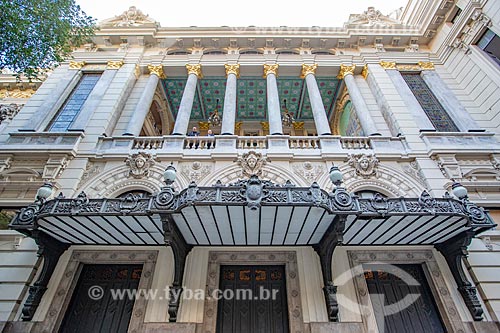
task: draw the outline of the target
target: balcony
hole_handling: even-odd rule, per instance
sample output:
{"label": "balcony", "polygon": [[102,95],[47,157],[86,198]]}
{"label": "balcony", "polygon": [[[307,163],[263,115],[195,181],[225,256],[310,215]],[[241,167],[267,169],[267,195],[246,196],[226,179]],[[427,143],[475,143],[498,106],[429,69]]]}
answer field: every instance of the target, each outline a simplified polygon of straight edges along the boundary
{"label": "balcony", "polygon": [[84,136],[85,136],[83,132],[63,132],[59,133],[55,132],[15,132],[9,133],[9,137],[7,141],[2,144],[2,151],[8,151],[17,152],[17,151],[38,153],[42,152],[59,153],[69,153],[73,155],[76,155],[78,145]]}
{"label": "balcony", "polygon": [[282,154],[329,155],[345,155],[351,153],[371,153],[400,156],[408,154],[409,151],[404,137],[384,137],[380,136],[364,137],[318,136],[297,136],[279,135],[257,136],[227,136],[223,135],[190,137],[172,135],[157,137],[134,137],[128,136],[106,137],[100,137],[97,146],[97,154],[127,154],[131,151],[151,151],[159,154],[208,155],[215,153],[234,153],[251,150],[258,150],[265,153]]}

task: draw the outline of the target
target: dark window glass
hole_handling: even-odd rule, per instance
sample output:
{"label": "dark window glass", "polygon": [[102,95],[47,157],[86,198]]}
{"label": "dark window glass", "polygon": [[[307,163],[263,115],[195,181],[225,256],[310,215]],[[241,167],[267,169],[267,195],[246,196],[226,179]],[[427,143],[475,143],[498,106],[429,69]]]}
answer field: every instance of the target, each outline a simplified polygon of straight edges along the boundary
{"label": "dark window glass", "polygon": [[63,132],[67,131],[74,121],[81,110],[86,100],[95,86],[101,75],[100,73],[94,73],[90,74],[84,74],[63,105],[49,126],[48,131],[53,132]]}
{"label": "dark window glass", "polygon": [[436,130],[442,132],[458,132],[459,130],[446,111],[429,88],[419,73],[401,73],[404,79],[419,103]]}
{"label": "dark window glass", "polygon": [[476,45],[480,48],[498,64],[500,64],[500,37],[496,35],[493,31],[487,29],[486,31],[480,39]]}

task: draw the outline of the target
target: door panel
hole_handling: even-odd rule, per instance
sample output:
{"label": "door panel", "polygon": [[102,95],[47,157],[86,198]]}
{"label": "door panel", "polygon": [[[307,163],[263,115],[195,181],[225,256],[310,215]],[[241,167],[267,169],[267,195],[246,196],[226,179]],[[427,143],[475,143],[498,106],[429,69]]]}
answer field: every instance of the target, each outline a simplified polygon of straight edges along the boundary
{"label": "door panel", "polygon": [[284,266],[222,266],[219,285],[223,295],[230,296],[234,293],[234,297],[223,297],[219,300],[218,307],[217,333],[289,333],[287,298]]}
{"label": "door panel", "polygon": [[[127,332],[128,327],[134,303],[134,298],[125,297],[121,300],[113,300],[110,289],[131,290],[137,289],[142,271],[142,265],[84,265],[67,311],[59,332],[64,333],[90,333]],[[99,299],[92,299],[89,295],[89,289],[98,286],[103,290],[103,297]]]}
{"label": "door panel", "polygon": [[[425,277],[422,267],[419,265],[401,264],[403,265],[364,265],[364,273],[378,325],[380,332],[387,333],[438,333],[446,331],[441,319],[428,284]],[[399,270],[406,272],[414,278],[417,283],[416,285],[408,284],[405,280],[404,276],[398,273]],[[411,298],[406,295],[414,295]]]}

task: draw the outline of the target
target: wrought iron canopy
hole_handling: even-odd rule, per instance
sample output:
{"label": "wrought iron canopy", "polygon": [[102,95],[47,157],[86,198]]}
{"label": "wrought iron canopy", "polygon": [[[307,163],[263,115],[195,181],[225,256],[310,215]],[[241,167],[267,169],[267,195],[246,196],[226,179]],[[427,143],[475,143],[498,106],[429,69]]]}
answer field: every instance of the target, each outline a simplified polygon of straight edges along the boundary
{"label": "wrought iron canopy", "polygon": [[340,187],[329,193],[323,190],[315,182],[309,187],[297,187],[289,182],[279,185],[253,176],[225,186],[219,182],[209,187],[199,187],[194,183],[178,193],[167,185],[157,194],[145,197],[130,194],[124,198],[108,199],[90,199],[83,193],[72,199],[61,197],[42,203],[35,203],[21,210],[9,225],[13,229],[24,231],[39,230],[64,243],[77,244],[114,244],[155,245],[164,244],[164,230],[161,222],[166,217],[174,221],[188,244],[195,245],[317,245],[340,219],[345,223],[342,233],[342,245],[404,245],[439,244],[462,233],[469,232],[478,233],[496,226],[485,211],[468,200],[458,200],[450,197],[434,198],[424,191],[419,198],[384,198],[379,196],[369,199],[359,198]]}

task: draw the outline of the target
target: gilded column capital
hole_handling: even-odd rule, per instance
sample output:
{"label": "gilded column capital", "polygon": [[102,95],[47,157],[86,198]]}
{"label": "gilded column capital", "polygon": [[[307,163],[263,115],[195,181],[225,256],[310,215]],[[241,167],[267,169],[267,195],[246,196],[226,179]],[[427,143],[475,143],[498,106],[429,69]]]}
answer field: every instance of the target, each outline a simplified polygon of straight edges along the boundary
{"label": "gilded column capital", "polygon": [[417,63],[421,68],[423,70],[435,70],[434,63],[432,62],[423,62],[421,61]]}
{"label": "gilded column capital", "polygon": [[69,69],[80,69],[87,63],[84,61],[79,62],[77,61],[70,61],[69,64]]}
{"label": "gilded column capital", "polygon": [[317,64],[310,65],[304,64],[302,64],[301,74],[300,78],[303,79],[309,74],[311,74],[315,75],[316,70],[317,68]]}
{"label": "gilded column capital", "polygon": [[278,74],[278,69],[279,65],[277,64],[264,64],[264,73],[263,77],[266,78],[270,74],[274,74],[276,77]]}
{"label": "gilded column capital", "polygon": [[154,65],[150,64],[149,66],[148,64],[148,69],[151,75],[153,75],[153,74],[157,76],[161,79],[167,78],[163,71],[163,66],[161,65]]}
{"label": "gilded column capital", "polygon": [[111,60],[107,62],[107,68],[105,69],[117,70],[121,68],[124,63],[123,61],[115,61]]}
{"label": "gilded column capital", "polygon": [[344,79],[346,75],[351,74],[349,75],[354,75],[355,65],[350,65],[352,66],[341,64],[340,70],[338,75],[337,78],[340,79]]}
{"label": "gilded column capital", "polygon": [[270,123],[266,121],[264,122],[260,122],[262,130],[267,131],[269,131],[270,125],[268,124]]}
{"label": "gilded column capital", "polygon": [[382,61],[380,61],[380,63],[381,67],[382,67],[387,70],[388,69],[397,69],[396,64],[396,62]]}
{"label": "gilded column capital", "polygon": [[137,63],[135,66],[134,73],[137,80],[139,78],[141,74],[141,70],[139,65]]}
{"label": "gilded column capital", "polygon": [[238,64],[225,64],[226,77],[230,74],[235,74],[238,79],[240,76],[240,70],[239,72],[240,65]]}
{"label": "gilded column capital", "polygon": [[368,75],[368,64],[365,64],[363,67],[361,74],[364,79],[366,80]]}
{"label": "gilded column capital", "polygon": [[203,78],[202,72],[201,69],[201,64],[186,64],[186,67],[188,74],[195,74],[198,78],[199,79]]}

